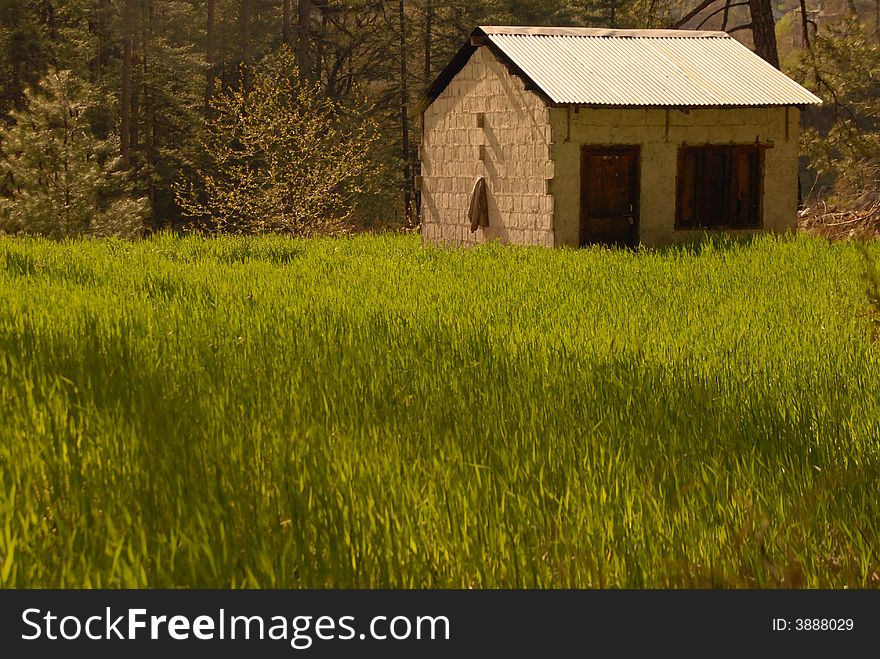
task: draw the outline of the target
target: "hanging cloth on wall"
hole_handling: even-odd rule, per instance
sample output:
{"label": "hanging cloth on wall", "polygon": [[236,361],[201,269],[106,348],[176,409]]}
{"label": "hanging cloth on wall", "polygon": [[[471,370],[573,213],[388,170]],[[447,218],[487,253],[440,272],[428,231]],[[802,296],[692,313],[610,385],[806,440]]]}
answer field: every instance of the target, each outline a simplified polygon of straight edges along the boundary
{"label": "hanging cloth on wall", "polygon": [[489,225],[488,218],[488,208],[486,186],[484,177],[478,177],[473,186],[468,213],[468,218],[470,221],[470,228],[471,232],[475,232],[481,226],[486,227]]}

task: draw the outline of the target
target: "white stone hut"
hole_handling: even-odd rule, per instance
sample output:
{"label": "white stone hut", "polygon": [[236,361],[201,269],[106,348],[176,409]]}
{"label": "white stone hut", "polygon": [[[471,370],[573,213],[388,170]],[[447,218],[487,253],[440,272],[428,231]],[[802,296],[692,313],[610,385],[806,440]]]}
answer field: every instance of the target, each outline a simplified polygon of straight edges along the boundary
{"label": "white stone hut", "polygon": [[798,145],[801,108],[822,101],[723,32],[486,26],[478,28],[426,92],[422,105],[421,173],[416,182],[421,194],[422,237],[424,243],[471,244],[497,239],[504,243],[555,246],[581,246],[596,243],[629,245],[671,243],[696,231],[719,230],[746,233],[764,230],[781,232],[796,226]]}

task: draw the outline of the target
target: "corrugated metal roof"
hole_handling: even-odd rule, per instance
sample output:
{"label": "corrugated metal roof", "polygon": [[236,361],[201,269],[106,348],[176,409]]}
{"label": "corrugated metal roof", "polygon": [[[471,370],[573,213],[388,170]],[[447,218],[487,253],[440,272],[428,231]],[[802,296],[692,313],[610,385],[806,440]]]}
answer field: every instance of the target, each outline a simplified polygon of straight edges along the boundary
{"label": "corrugated metal roof", "polygon": [[724,32],[673,30],[622,30],[579,28],[547,28],[483,26],[473,34],[484,36],[554,103],[619,106],[750,106],[819,104],[821,100]]}

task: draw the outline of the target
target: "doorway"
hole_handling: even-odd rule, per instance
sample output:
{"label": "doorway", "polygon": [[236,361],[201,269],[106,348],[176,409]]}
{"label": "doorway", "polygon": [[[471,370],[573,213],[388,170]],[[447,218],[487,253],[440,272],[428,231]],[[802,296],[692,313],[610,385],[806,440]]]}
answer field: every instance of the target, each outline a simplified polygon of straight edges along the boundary
{"label": "doorway", "polygon": [[640,146],[582,146],[581,171],[581,196],[580,245],[603,244],[623,246],[633,246],[638,242],[639,230],[639,174]]}

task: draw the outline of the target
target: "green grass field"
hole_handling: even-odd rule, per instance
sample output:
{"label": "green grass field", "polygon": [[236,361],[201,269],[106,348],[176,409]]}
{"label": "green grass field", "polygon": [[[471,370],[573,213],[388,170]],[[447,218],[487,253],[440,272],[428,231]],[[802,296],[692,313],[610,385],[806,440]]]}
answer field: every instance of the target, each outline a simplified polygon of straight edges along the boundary
{"label": "green grass field", "polygon": [[[879,586],[880,572],[880,346],[870,340],[862,257],[854,246],[801,237],[655,251],[557,250],[490,247],[468,250],[421,249],[415,236],[327,240],[158,238],[138,243],[0,240],[0,585],[7,587],[438,587]],[[880,260],[880,242],[869,249]]]}

